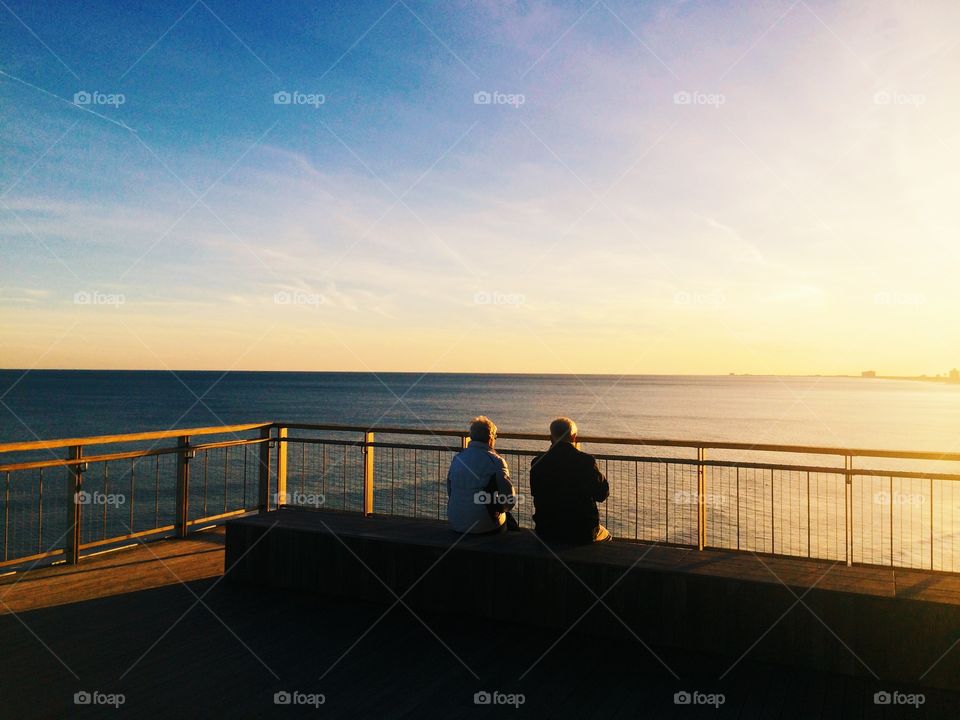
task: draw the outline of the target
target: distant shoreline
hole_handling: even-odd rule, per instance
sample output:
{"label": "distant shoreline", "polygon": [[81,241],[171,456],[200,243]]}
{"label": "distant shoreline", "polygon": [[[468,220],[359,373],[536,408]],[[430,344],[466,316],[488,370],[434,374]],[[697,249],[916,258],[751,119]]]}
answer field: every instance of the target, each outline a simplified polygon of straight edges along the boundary
{"label": "distant shoreline", "polygon": [[875,378],[862,378],[866,380],[873,379],[896,380],[909,380],[914,381],[937,382],[947,384],[960,384],[957,380],[951,380],[951,378],[942,376],[927,376],[878,376]]}
{"label": "distant shoreline", "polygon": [[459,375],[517,377],[542,377],[546,376],[569,377],[613,377],[710,378],[735,377],[740,378],[834,378],[841,379],[917,381],[950,384],[960,384],[948,376],[930,376],[926,375],[912,376],[863,376],[859,374],[811,374],[745,373],[622,373],[524,372],[431,371],[407,370],[311,370],[237,369],[227,370],[221,369],[145,368],[141,369],[119,368],[0,368],[0,372],[41,373],[48,372],[95,373],[222,373],[237,374],[246,373],[356,375],[425,375],[444,376]]}
{"label": "distant shoreline", "polygon": [[880,376],[846,375],[842,374],[836,375],[824,375],[820,374],[812,375],[756,375],[748,373],[730,373],[729,376],[742,377],[814,377],[858,379],[867,381],[870,380],[892,380],[932,382],[948,384],[960,384],[960,381],[953,380],[948,376],[930,376],[926,375],[914,376]]}

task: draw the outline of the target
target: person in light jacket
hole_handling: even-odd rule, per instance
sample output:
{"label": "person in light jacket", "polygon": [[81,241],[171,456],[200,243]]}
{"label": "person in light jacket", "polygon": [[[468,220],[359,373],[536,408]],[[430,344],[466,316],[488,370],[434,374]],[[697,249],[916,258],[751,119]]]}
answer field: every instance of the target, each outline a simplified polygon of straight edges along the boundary
{"label": "person in light jacket", "polygon": [[494,450],[497,429],[495,424],[484,415],[472,419],[469,430],[469,445],[453,458],[447,476],[448,505],[447,516],[452,529],[461,533],[497,533],[517,526],[509,512],[516,504],[517,498],[506,461]]}

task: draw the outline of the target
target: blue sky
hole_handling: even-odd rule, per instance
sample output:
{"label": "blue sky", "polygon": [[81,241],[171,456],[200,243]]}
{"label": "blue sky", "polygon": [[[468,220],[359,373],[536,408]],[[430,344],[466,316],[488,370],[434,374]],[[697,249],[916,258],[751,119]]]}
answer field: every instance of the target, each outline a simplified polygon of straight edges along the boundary
{"label": "blue sky", "polygon": [[[942,372],[960,362],[960,348],[950,328],[959,293],[947,268],[956,257],[958,7],[950,3],[778,2],[747,3],[503,2],[222,3],[32,3],[4,0],[0,8],[0,302],[2,365],[9,367],[115,367],[463,370],[582,372],[855,372],[868,366],[892,373]],[[275,104],[277,92],[298,93],[299,102]],[[491,93],[492,103],[476,104],[477,93]]]}

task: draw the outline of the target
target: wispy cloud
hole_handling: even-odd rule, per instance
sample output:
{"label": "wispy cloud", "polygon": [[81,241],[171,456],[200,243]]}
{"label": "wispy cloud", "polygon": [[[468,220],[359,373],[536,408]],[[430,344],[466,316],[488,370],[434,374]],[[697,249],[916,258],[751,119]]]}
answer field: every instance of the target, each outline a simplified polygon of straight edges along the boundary
{"label": "wispy cloud", "polygon": [[[669,337],[661,350],[643,355],[650,371],[704,370],[704,335],[727,369],[784,369],[811,346],[830,345],[854,323],[868,339],[854,351],[879,357],[902,334],[938,335],[960,297],[946,269],[955,263],[955,168],[958,157],[955,28],[960,9],[946,5],[911,7],[859,0],[830,5],[557,3],[492,1],[416,7],[423,24],[400,7],[364,35],[381,12],[320,10],[323,22],[304,10],[275,9],[237,17],[235,30],[282,79],[280,83],[235,42],[217,44],[224,28],[202,14],[176,27],[119,86],[105,67],[126,67],[162,32],[145,20],[129,42],[89,48],[69,31],[75,10],[64,4],[64,28],[44,27],[43,36],[84,80],[82,88],[50,57],[31,71],[30,82],[62,98],[84,89],[127,92],[126,104],[103,112],[137,128],[140,139],[21,84],[1,80],[0,132],[9,160],[0,171],[0,188],[12,188],[0,203],[0,302],[28,319],[0,330],[0,344],[18,349],[13,364],[30,365],[42,334],[82,312],[85,330],[108,347],[122,317],[150,325],[156,341],[184,354],[175,365],[216,364],[218,349],[204,326],[233,342],[253,323],[277,323],[282,336],[299,338],[292,358],[331,367],[357,362],[347,351],[332,351],[338,336],[374,362],[393,343],[396,367],[424,367],[470,324],[489,329],[510,352],[501,369],[535,370],[554,361],[533,333],[572,353],[565,363],[583,371],[621,367],[622,361],[581,350],[602,343],[629,359],[656,337]],[[890,320],[899,309],[863,302],[878,292],[909,294],[918,287],[932,300],[899,323]],[[114,314],[72,302],[73,292],[97,290],[126,296]],[[278,90],[324,93],[316,105],[273,104]],[[477,91],[523,94],[523,104],[474,103]],[[13,32],[9,55],[22,65],[37,52]],[[462,369],[476,356],[466,347],[443,357]],[[948,362],[941,343],[930,339],[931,365]],[[317,76],[359,38],[363,39],[321,80]],[[274,357],[249,356],[272,367]]]}

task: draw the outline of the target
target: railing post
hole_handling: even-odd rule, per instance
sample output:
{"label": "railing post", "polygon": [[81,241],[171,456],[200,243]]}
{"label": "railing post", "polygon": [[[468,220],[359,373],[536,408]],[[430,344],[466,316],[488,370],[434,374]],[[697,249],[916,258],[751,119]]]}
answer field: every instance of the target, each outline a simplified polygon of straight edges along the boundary
{"label": "railing post", "polygon": [[845,546],[846,562],[847,566],[852,566],[853,546],[853,496],[852,481],[853,457],[849,455],[845,455],[845,482],[844,486],[845,494]]}
{"label": "railing post", "polygon": [[288,436],[288,428],[284,427],[279,427],[277,437],[277,487],[276,494],[277,500],[276,505],[287,504],[286,498],[288,455],[288,443],[285,441]]}
{"label": "railing post", "polygon": [[703,551],[706,544],[706,516],[705,493],[706,488],[705,467],[702,463],[705,459],[705,448],[697,448],[698,472],[698,550]]}
{"label": "railing post", "polygon": [[363,511],[364,516],[369,516],[373,514],[374,508],[374,449],[373,445],[374,441],[374,432],[366,432],[364,436],[364,443],[363,447],[364,459]]}
{"label": "railing post", "polygon": [[189,520],[189,479],[190,473],[189,460],[195,455],[195,451],[190,449],[190,436],[179,436],[178,441],[176,488],[175,495],[176,518],[175,523],[175,533],[177,537],[184,537],[188,534]]}
{"label": "railing post", "polygon": [[466,450],[468,446],[470,441],[469,435],[465,435],[461,436],[461,448]]}
{"label": "railing post", "polygon": [[271,429],[271,425],[261,429],[260,436],[262,441],[259,446],[260,449],[259,456],[258,489],[258,510],[261,514],[270,510],[270,465],[271,451],[270,447]]}
{"label": "railing post", "polygon": [[[76,564],[79,560],[79,555],[81,540],[81,532],[82,504],[78,495],[82,490],[82,475],[83,469],[80,463],[67,465],[68,474],[66,480],[67,502],[66,506],[67,518],[67,532],[65,538],[64,553],[66,564]],[[75,460],[81,459],[83,450],[82,446],[70,446],[68,459]]]}
{"label": "railing post", "polygon": [[[934,537],[934,482],[932,476],[929,480],[929,504],[930,508],[929,512],[930,528],[930,557],[931,563],[930,570],[934,571],[934,550],[935,546]],[[891,509],[893,506],[893,497],[891,492]]]}

